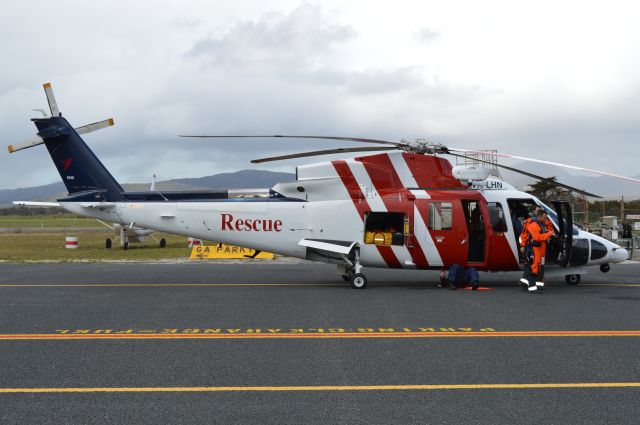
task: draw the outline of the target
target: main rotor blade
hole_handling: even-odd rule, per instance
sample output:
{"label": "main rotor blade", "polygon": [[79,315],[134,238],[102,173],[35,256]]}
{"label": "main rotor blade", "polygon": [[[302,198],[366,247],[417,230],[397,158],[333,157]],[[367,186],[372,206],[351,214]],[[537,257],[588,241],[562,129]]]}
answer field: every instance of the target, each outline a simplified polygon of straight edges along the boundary
{"label": "main rotor blade", "polygon": [[463,155],[453,153],[449,153],[450,155],[468,159],[474,161],[490,164],[499,167],[503,168],[507,170],[521,174],[534,178],[538,180],[544,181],[559,187],[562,187],[571,191],[587,196],[597,198],[601,198],[601,196],[596,195],[574,187],[565,184],[549,178],[541,176],[528,172],[504,165]]}
{"label": "main rotor blade", "polygon": [[339,148],[326,150],[312,151],[292,154],[280,156],[256,159],[249,161],[252,163],[259,163],[284,160],[296,158],[316,156],[334,154],[354,152],[386,151],[394,149],[394,147],[388,147],[368,146],[370,147],[350,148]]}
{"label": "main rotor blade", "polygon": [[385,140],[362,138],[345,137],[335,136],[307,136],[285,135],[179,135],[179,137],[202,138],[283,138],[306,139],[336,140],[343,141],[348,141],[366,143],[382,144],[395,146],[398,147],[406,145],[402,143],[389,141]]}
{"label": "main rotor blade", "polygon": [[603,171],[585,168],[566,164],[532,158],[506,154],[475,150],[468,150],[456,148],[449,148],[449,151],[468,153],[476,153],[506,158],[516,159],[550,165],[582,171],[594,174],[616,178],[634,182],[640,183],[640,179],[636,179]]}

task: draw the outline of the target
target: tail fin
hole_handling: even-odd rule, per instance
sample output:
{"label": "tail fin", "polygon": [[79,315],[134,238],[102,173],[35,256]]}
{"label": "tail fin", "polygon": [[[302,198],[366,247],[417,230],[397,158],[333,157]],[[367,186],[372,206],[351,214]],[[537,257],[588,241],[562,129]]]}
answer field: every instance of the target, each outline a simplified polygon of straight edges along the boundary
{"label": "tail fin", "polygon": [[47,118],[32,119],[39,131],[38,134],[43,140],[70,195],[88,191],[101,191],[100,198],[106,201],[118,201],[123,199],[121,194],[124,190],[108,171],[65,118],[58,116]]}
{"label": "tail fin", "polygon": [[113,125],[113,118],[79,127],[74,129],[59,111],[50,83],[45,83],[44,88],[52,115],[51,117],[39,118],[32,119],[38,129],[38,136],[20,145],[10,145],[8,149],[10,153],[42,144],[45,144],[70,195],[75,195],[81,200],[83,193],[87,195],[89,201],[102,200],[112,202],[123,200],[123,189],[108,171],[82,139],[80,135]]}

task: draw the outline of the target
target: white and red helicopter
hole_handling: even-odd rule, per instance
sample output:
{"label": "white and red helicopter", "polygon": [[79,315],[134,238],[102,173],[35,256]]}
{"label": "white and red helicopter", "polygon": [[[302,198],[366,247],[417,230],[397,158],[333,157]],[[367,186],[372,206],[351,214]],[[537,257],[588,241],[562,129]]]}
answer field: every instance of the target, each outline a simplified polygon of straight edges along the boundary
{"label": "white and red helicopter", "polygon": [[[45,89],[51,112],[51,117],[31,119],[39,130],[36,138],[17,146],[9,146],[9,152],[45,144],[69,192],[68,197],[58,200],[60,206],[80,215],[252,248],[298,258],[336,264],[338,273],[355,288],[365,288],[368,282],[362,267],[424,269],[442,269],[457,264],[485,271],[516,271],[522,269],[524,260],[519,250],[518,239],[522,223],[532,206],[539,205],[548,212],[560,237],[547,255],[547,275],[564,275],[569,284],[578,283],[587,266],[600,265],[601,271],[607,272],[612,264],[628,260],[628,252],[616,244],[574,226],[568,202],[553,202],[552,209],[533,196],[489,175],[489,169],[477,166],[454,166],[441,155],[467,156],[466,151],[420,141],[392,141],[344,137],[298,136],[187,136],[192,137],[281,137],[366,142],[369,146],[323,150],[254,160],[260,162],[348,152],[380,152],[351,159],[330,161],[296,167],[296,181],[278,183],[273,188],[250,191],[221,190],[178,192],[161,191],[125,192],[80,137],[84,133],[109,126],[114,121],[108,120],[74,129],[59,111],[49,82]],[[573,168],[635,181],[639,180],[604,172],[568,166]],[[498,166],[544,180],[549,179],[502,165]],[[589,196],[596,195],[559,183],[564,187]]]}

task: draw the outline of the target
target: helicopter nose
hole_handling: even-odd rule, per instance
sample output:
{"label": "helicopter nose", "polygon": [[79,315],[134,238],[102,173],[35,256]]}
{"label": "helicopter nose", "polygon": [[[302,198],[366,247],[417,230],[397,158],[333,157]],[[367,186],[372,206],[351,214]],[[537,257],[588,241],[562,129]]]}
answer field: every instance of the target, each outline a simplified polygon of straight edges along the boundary
{"label": "helicopter nose", "polygon": [[619,247],[615,247],[617,248],[612,248],[612,251],[610,256],[611,260],[609,260],[613,263],[620,263],[629,259],[629,255],[627,250],[623,248]]}

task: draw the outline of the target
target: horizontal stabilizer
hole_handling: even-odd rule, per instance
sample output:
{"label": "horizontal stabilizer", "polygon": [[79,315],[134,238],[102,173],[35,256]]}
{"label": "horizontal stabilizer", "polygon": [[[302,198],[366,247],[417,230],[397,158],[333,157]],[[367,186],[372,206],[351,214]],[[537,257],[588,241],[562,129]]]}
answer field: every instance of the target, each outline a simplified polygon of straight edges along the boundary
{"label": "horizontal stabilizer", "polygon": [[59,203],[55,202],[48,202],[26,201],[14,201],[12,202],[14,205],[23,206],[29,206],[50,207],[59,207],[60,205]]}
{"label": "horizontal stabilizer", "polygon": [[107,209],[113,208],[117,205],[116,204],[115,202],[80,202],[79,205],[84,208],[93,208],[102,210]]}

